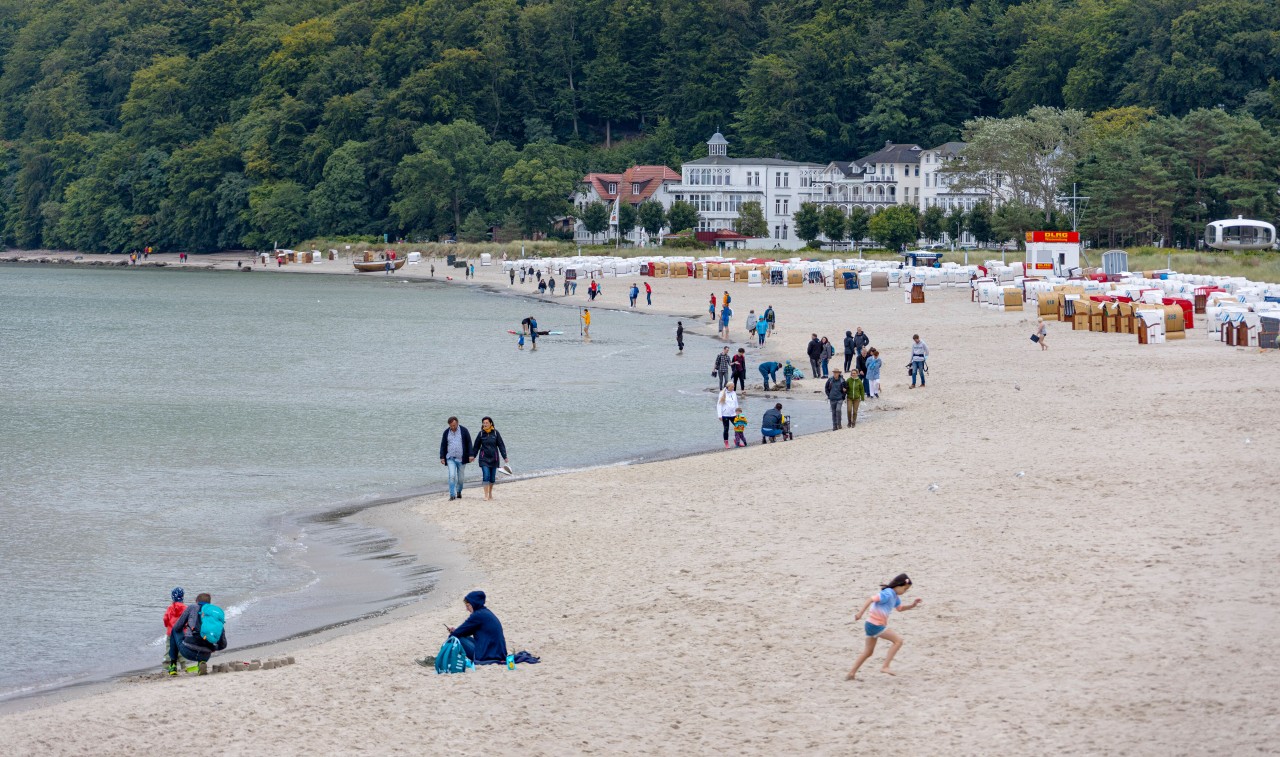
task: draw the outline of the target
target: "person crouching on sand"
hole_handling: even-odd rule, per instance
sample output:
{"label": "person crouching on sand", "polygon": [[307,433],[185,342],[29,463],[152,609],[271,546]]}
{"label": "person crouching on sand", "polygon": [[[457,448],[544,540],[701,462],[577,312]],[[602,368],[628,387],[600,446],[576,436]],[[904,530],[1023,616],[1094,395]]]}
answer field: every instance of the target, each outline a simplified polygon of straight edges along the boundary
{"label": "person crouching on sand", "polygon": [[890,665],[903,643],[902,636],[887,628],[890,614],[895,610],[902,612],[916,608],[923,602],[919,597],[911,605],[902,605],[900,597],[911,589],[912,582],[905,572],[893,578],[890,583],[881,586],[881,591],[867,600],[855,616],[855,620],[860,620],[870,607],[871,611],[865,624],[866,644],[863,653],[859,656],[846,676],[846,680],[855,680],[858,670],[874,651],[878,638],[886,638],[892,645],[880,671],[893,676]]}

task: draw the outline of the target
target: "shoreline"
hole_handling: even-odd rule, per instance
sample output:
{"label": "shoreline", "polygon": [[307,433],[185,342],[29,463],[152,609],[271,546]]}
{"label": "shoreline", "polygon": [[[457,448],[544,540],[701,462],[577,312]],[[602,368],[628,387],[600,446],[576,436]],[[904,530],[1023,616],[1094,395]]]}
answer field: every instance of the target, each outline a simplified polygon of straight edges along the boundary
{"label": "shoreline", "polygon": [[[440,678],[411,664],[443,641],[439,623],[461,620],[458,598],[444,589],[402,618],[346,630],[308,646],[296,665],[261,673],[114,686],[103,693],[4,716],[0,747],[11,751],[135,753],[163,749],[168,731],[188,721],[172,712],[173,701],[199,695],[210,747],[254,754],[320,748],[420,751],[426,737],[436,749],[468,754],[706,751],[711,745],[749,755],[876,748],[886,712],[911,712],[912,748],[955,753],[1076,751],[1161,754],[1206,742],[1225,752],[1266,747],[1280,737],[1269,702],[1280,677],[1271,629],[1280,619],[1280,590],[1261,582],[1242,597],[1220,585],[1224,576],[1265,574],[1275,558],[1280,515],[1267,505],[1277,444],[1260,430],[1276,425],[1278,388],[1271,356],[1222,348],[1197,330],[1180,342],[1141,348],[1122,337],[1052,327],[1052,349],[1028,351],[1029,314],[982,311],[960,291],[930,292],[926,306],[906,305],[898,293],[752,289],[732,285],[741,313],[767,292],[782,328],[765,347],[798,356],[811,331],[831,335],[861,324],[885,357],[883,406],[894,405],[894,422],[799,437],[792,443],[526,479],[497,487],[494,501],[455,506],[425,495],[393,507],[410,531],[436,528],[456,545],[506,628],[509,646],[543,656],[542,665]],[[842,680],[863,641],[851,615],[876,585],[905,570],[925,605],[892,621],[907,641],[891,679],[868,665],[857,683]],[[707,281],[656,280],[654,310],[687,318],[706,296]],[[909,391],[897,363],[915,330],[928,340],[934,356],[928,389]],[[449,710],[500,728],[448,732],[429,714],[447,699]],[[686,325],[706,335],[706,321]]]}

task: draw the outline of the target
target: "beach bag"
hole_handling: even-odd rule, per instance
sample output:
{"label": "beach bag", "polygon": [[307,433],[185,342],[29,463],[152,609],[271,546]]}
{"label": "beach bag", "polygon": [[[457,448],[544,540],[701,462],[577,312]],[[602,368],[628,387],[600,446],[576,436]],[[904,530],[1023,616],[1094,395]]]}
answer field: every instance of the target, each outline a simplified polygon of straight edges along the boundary
{"label": "beach bag", "polygon": [[1032,334],[1030,338],[1032,342],[1037,342],[1037,344],[1040,340],[1040,336],[1036,334]]}
{"label": "beach bag", "polygon": [[435,659],[435,670],[437,674],[447,674],[462,673],[474,668],[472,661],[466,656],[465,649],[458,638],[450,636],[442,645]]}
{"label": "beach bag", "polygon": [[202,606],[199,616],[199,624],[196,630],[197,635],[212,648],[217,649],[222,639],[225,622],[225,614],[223,609],[211,603],[207,603]]}

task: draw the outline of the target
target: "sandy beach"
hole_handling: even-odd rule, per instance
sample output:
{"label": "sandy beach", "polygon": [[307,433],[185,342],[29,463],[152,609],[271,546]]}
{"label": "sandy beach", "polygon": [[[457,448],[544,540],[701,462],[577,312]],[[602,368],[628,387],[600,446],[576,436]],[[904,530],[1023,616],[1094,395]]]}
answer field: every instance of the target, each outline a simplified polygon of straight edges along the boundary
{"label": "sandy beach", "polygon": [[[861,407],[878,422],[761,447],[754,411],[747,449],[723,451],[711,394],[707,394],[707,455],[499,484],[492,502],[435,495],[389,506],[384,516],[412,544],[415,530],[451,538],[460,567],[442,589],[403,617],[280,646],[297,664],[253,673],[114,682],[86,696],[70,692],[18,703],[0,718],[0,752],[7,754],[154,754],[183,748],[231,754],[372,753],[541,754],[849,754],[869,749],[891,754],[1228,754],[1275,751],[1280,743],[1280,640],[1280,591],[1271,580],[1280,561],[1280,514],[1275,510],[1280,388],[1275,354],[1226,347],[1195,328],[1184,341],[1140,347],[1133,336],[1076,332],[1052,322],[1047,352],[1030,343],[1034,314],[981,310],[964,290],[930,291],[925,305],[905,304],[900,290],[874,292],[730,285],[738,336],[748,309],[778,311],[778,330],[763,353],[807,367],[804,346],[813,331],[839,344],[844,332],[861,325],[884,358],[882,397]],[[461,595],[481,587],[506,628],[508,646],[540,655],[543,664],[440,677],[412,661],[439,648],[445,629],[465,618]],[[853,614],[881,583],[908,572],[923,606],[890,621],[906,640],[889,677],[879,672],[884,643],[854,683],[844,679],[865,638]],[[713,335],[705,300],[725,289],[700,280],[644,279],[655,287],[652,311],[686,317],[685,329]],[[928,388],[911,390],[905,369],[912,333],[921,334],[931,350]],[[630,279],[607,279],[600,307],[625,308]],[[247,273],[348,273],[351,265],[337,261]],[[509,286],[497,265],[458,285]],[[235,268],[235,256],[196,256],[187,266]],[[714,354],[688,354],[693,372],[709,373]],[[756,384],[758,352],[749,348],[749,381]],[[556,303],[587,304],[584,287]],[[442,478],[442,468],[423,465],[423,482]],[[426,263],[393,275],[426,277]],[[806,381],[795,389],[811,397],[821,382]]]}

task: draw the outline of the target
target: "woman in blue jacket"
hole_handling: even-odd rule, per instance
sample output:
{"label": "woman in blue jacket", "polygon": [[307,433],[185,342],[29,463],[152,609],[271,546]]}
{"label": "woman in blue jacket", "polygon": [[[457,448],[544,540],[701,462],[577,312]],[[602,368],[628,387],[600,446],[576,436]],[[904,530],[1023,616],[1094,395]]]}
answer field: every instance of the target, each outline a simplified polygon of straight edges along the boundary
{"label": "woman in blue jacket", "polygon": [[485,606],[486,596],[483,591],[476,590],[467,594],[464,599],[464,605],[471,614],[462,624],[455,628],[446,626],[452,636],[459,639],[472,662],[477,665],[500,663],[506,662],[507,649],[502,626],[496,615]]}

